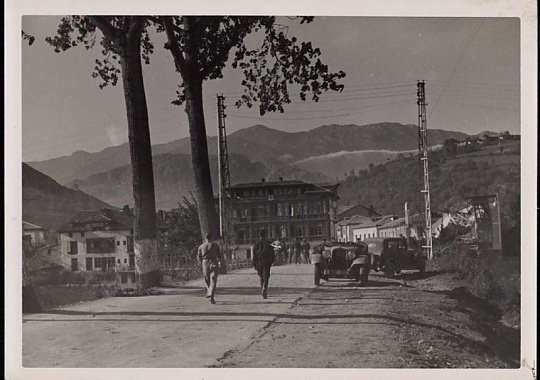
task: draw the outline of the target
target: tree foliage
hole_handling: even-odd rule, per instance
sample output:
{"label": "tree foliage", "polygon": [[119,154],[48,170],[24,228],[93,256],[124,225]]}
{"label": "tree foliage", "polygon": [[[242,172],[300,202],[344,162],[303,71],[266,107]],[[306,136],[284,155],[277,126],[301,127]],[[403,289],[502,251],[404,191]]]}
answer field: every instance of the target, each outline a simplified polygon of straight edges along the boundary
{"label": "tree foliage", "polygon": [[193,195],[189,197],[183,197],[177,208],[170,211],[166,214],[163,233],[161,233],[160,238],[161,245],[168,254],[177,255],[183,257],[187,256],[191,259],[194,259],[193,253],[200,243],[199,230],[199,218],[196,201]]}
{"label": "tree foliage", "polygon": [[[258,102],[260,115],[275,111],[284,112],[284,104],[291,103],[289,85],[300,85],[299,97],[304,101],[311,92],[311,99],[317,101],[322,93],[330,90],[341,91],[344,86],[337,81],[345,77],[345,73],[341,71],[335,73],[329,72],[328,67],[320,61],[321,50],[312,46],[312,42],[301,42],[295,37],[288,37],[273,16],[263,17],[230,16],[226,17],[203,16],[201,17],[161,17],[152,19],[157,23],[159,31],[166,31],[168,38],[166,48],[170,49],[176,61],[177,70],[181,73],[184,80],[195,73],[189,71],[188,65],[185,61],[185,55],[189,48],[185,43],[192,37],[197,44],[197,58],[193,66],[202,81],[212,79],[222,78],[224,69],[229,61],[229,54],[235,53],[230,66],[242,70],[243,78],[242,82],[243,94],[236,102],[237,107],[244,105],[251,107]],[[248,47],[244,40],[251,33],[264,35],[261,44],[254,48]],[[185,101],[184,84],[182,84],[174,103],[180,105]],[[301,23],[313,22],[313,17],[298,17]],[[186,23],[191,23],[192,28],[186,28]]]}

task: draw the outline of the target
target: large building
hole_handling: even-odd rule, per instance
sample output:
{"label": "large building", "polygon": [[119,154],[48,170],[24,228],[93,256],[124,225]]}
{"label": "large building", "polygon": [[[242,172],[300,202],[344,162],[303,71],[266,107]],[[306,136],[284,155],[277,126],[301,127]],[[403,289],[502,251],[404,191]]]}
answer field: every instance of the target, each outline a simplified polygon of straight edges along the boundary
{"label": "large building", "polygon": [[334,221],[335,223],[338,196],[336,191],[339,184],[327,185],[319,185],[297,180],[281,180],[272,182],[263,180],[261,182],[253,183],[238,184],[231,187],[231,207],[234,236],[233,243],[245,252],[246,257],[250,257],[250,248],[258,238],[260,231],[265,231],[269,239],[279,238],[283,241],[291,241],[297,238],[313,241],[332,240],[335,234]]}

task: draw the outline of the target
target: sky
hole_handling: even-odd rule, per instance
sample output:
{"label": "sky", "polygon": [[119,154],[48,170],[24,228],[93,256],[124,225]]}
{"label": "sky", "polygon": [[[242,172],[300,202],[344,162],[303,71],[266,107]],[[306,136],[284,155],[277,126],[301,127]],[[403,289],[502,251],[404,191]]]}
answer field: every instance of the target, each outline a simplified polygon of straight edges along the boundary
{"label": "sky", "polygon": [[[456,18],[356,17],[316,17],[314,22],[308,25],[280,16],[276,22],[287,27],[287,35],[310,41],[323,52],[321,58],[331,71],[343,70],[346,74],[344,92],[324,95],[318,103],[300,101],[295,89],[291,89],[293,103],[286,106],[286,113],[270,113],[260,118],[257,109],[237,108],[233,104],[241,92],[241,73],[228,67],[222,79],[205,82],[203,90],[207,133],[215,136],[217,132],[217,92],[226,96],[226,127],[228,133],[257,124],[290,132],[304,131],[328,124],[366,124],[384,122],[417,124],[416,81],[426,81],[427,127],[475,134],[487,130],[520,133],[520,22],[518,18]],[[98,89],[99,81],[91,76],[95,59],[100,57],[100,47],[88,51],[81,47],[57,54],[43,39],[54,34],[60,19],[56,16],[23,16],[22,26],[24,31],[37,37],[32,47],[22,43],[22,161],[33,161],[68,155],[81,150],[92,152],[127,142],[127,126],[122,85]],[[170,53],[162,49],[164,36],[154,34],[156,50],[144,72],[152,144],[168,142],[188,136],[187,116],[183,108],[171,105],[181,79],[175,71]],[[256,36],[249,40],[256,43]]]}

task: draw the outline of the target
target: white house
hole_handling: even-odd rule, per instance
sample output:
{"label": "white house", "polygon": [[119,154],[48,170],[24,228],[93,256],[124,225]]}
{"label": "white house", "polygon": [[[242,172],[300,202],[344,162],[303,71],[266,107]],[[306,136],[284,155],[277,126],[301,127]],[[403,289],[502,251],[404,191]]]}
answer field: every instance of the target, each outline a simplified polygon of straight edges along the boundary
{"label": "white house", "polygon": [[354,241],[363,240],[367,238],[379,237],[379,227],[388,222],[394,220],[395,216],[384,216],[380,218],[375,220],[371,220],[365,223],[356,226],[352,231]]}
{"label": "white house", "polygon": [[59,230],[59,241],[62,260],[68,263],[72,271],[85,271],[113,269],[126,271],[133,269],[135,265],[133,235],[133,216],[129,208],[125,207],[122,211],[118,210],[106,209],[86,211],[81,211],[71,218],[69,222]]}
{"label": "white house", "polygon": [[336,236],[338,237],[338,241],[343,242],[354,242],[358,240],[354,233],[354,229],[366,223],[371,222],[371,219],[368,217],[360,215],[356,215],[351,217],[346,218],[337,223],[336,224]]}

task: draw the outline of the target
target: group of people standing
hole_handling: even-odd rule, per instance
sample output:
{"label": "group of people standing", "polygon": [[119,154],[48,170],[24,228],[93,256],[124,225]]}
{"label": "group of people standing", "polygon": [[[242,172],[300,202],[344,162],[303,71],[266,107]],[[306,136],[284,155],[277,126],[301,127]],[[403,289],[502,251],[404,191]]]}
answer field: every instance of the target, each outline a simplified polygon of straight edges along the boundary
{"label": "group of people standing", "polygon": [[275,251],[276,256],[278,260],[281,264],[292,264],[309,263],[309,259],[310,251],[311,247],[309,242],[304,238],[301,242],[299,238],[296,238],[293,242],[289,243],[285,242],[282,242],[278,239],[271,244]]}
{"label": "group of people standing", "polygon": [[[281,263],[298,264],[302,262],[309,263],[310,244],[305,238],[301,241],[297,237],[293,243],[282,243],[279,239],[271,243],[266,238],[265,232],[261,231],[259,237],[253,248],[253,267],[257,271],[260,282],[261,295],[263,299],[267,299],[268,288],[271,266],[277,261]],[[215,304],[215,293],[219,269],[225,262],[223,255],[217,243],[213,241],[212,235],[209,232],[205,237],[205,242],[198,247],[197,258],[202,267],[203,274],[206,286],[206,296],[212,304]]]}

